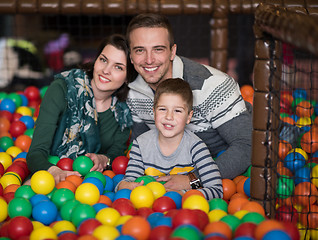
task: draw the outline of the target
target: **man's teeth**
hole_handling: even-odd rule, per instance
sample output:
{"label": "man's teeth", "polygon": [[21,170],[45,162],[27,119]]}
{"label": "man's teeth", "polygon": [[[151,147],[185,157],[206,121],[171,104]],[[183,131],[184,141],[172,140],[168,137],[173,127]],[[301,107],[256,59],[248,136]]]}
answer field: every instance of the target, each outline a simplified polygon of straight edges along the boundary
{"label": "man's teeth", "polygon": [[146,71],[154,71],[158,68],[156,67],[152,67],[154,68],[145,68]]}

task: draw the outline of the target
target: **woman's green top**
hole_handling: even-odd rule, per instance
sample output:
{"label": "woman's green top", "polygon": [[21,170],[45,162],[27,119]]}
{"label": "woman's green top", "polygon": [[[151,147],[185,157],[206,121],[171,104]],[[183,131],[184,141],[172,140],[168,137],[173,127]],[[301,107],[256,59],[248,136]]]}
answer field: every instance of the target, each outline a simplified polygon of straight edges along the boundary
{"label": "woman's green top", "polygon": [[[67,108],[66,93],[67,95],[67,87],[65,81],[61,79],[57,79],[50,84],[41,103],[39,115],[36,121],[32,142],[26,158],[29,170],[33,173],[40,170],[46,170],[54,165],[48,161],[48,158],[50,153],[53,140],[60,121]],[[109,108],[106,112],[98,112],[99,135],[101,147],[98,153],[100,154],[104,154],[110,158],[111,162],[115,157],[124,155],[124,152],[128,146],[126,145],[130,132],[130,128],[125,128],[122,132],[119,125],[114,116],[114,114]]]}

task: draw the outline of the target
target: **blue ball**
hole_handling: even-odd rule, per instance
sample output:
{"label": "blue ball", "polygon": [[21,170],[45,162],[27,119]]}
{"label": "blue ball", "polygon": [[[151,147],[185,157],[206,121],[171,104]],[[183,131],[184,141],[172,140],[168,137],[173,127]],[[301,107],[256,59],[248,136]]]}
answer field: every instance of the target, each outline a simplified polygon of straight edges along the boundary
{"label": "blue ball", "polygon": [[98,189],[100,193],[100,195],[103,194],[104,188],[102,181],[100,179],[93,177],[87,177],[89,178],[85,178],[82,183],[82,184],[85,183],[90,183],[96,186]]}
{"label": "blue ball", "polygon": [[271,240],[275,239],[284,240],[291,240],[291,237],[285,232],[281,230],[273,230],[268,232],[263,236],[262,240]]}
{"label": "blue ball", "polygon": [[18,154],[13,160],[20,158],[26,158],[27,154],[27,152],[22,152]]}
{"label": "blue ball", "polygon": [[246,236],[239,236],[241,237],[237,237],[232,240],[254,240],[256,239]]}
{"label": "blue ball", "polygon": [[42,201],[46,201],[50,200],[48,196],[41,194],[37,194],[33,196],[30,198],[30,201],[33,207],[37,204]]}
{"label": "blue ball", "polygon": [[108,177],[110,176],[104,175],[106,180],[106,185],[105,183],[104,191],[111,191],[111,193],[114,189],[114,183],[112,179],[113,178]]}
{"label": "blue ball", "polygon": [[251,180],[249,176],[245,181],[243,187],[243,189],[245,193],[248,197],[251,197],[250,190]]}
{"label": "blue ball", "polygon": [[177,193],[179,192],[172,191],[168,191],[170,192],[167,192],[163,195],[169,197],[175,202],[177,210],[178,208],[179,210],[182,206],[182,198],[181,194]]}
{"label": "blue ball", "polygon": [[45,201],[41,201],[34,206],[32,210],[32,215],[33,219],[42,223],[45,225],[48,225],[55,221],[57,217],[58,210],[54,203],[49,200]]}
{"label": "blue ball", "polygon": [[164,217],[164,214],[160,212],[153,212],[155,213],[151,213],[147,218],[147,220],[151,226],[151,228],[154,228],[156,225],[157,221],[160,221],[158,220]]}
{"label": "blue ball", "polygon": [[100,211],[101,209],[108,208],[108,206],[106,204],[102,203],[97,203],[93,205],[94,210],[95,208],[96,213]]}
{"label": "blue ball", "polygon": [[292,95],[294,99],[299,98],[307,99],[307,93],[305,89],[301,88],[298,88],[294,90],[292,94]]}
{"label": "blue ball", "polygon": [[22,94],[18,94],[21,96],[21,100],[22,100],[21,106],[28,106],[28,100],[26,96]]}
{"label": "blue ball", "polygon": [[124,175],[125,174],[118,174],[116,175],[112,178],[114,186],[114,189],[116,187],[119,182],[123,179]]}
{"label": "blue ball", "polygon": [[34,123],[35,125],[34,119],[30,116],[26,116],[28,115],[20,117],[20,119],[18,119],[26,125],[27,129],[31,129],[34,128]]}
{"label": "blue ball", "polygon": [[3,110],[9,111],[10,113],[14,113],[16,109],[16,105],[15,105],[14,101],[8,98],[3,99],[0,103],[0,108],[1,112]]}
{"label": "blue ball", "polygon": [[164,217],[161,217],[154,223],[152,227],[155,228],[153,227],[162,226],[167,226],[172,227],[172,219],[171,217],[167,217],[163,216]]}
{"label": "blue ball", "polygon": [[292,152],[288,153],[284,160],[284,166],[293,172],[293,173],[298,169],[303,168],[306,163],[306,161],[303,155],[298,152]]}
{"label": "blue ball", "polygon": [[302,167],[304,168],[301,168],[295,171],[295,176],[294,174],[295,181],[294,179],[295,185],[296,185],[302,182],[310,182],[311,180],[310,178],[311,172],[310,168],[306,167]]}
{"label": "blue ball", "polygon": [[115,194],[114,192],[106,192],[104,191],[103,195],[104,195],[110,198],[110,199],[113,203]]}
{"label": "blue ball", "polygon": [[[115,239],[118,240],[135,240],[137,239],[129,235],[120,235],[120,236]],[[121,225],[120,225],[121,227],[123,226]]]}
{"label": "blue ball", "polygon": [[130,198],[131,190],[129,189],[120,189],[120,190],[116,192],[114,196],[114,200],[112,201],[114,201],[120,198],[125,198],[130,200]]}

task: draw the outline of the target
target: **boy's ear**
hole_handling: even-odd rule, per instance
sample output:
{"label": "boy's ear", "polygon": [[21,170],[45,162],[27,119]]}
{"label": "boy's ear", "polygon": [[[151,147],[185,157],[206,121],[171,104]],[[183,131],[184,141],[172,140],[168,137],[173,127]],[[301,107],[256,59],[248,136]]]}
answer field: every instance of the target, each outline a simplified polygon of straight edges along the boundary
{"label": "boy's ear", "polygon": [[189,124],[193,115],[193,110],[191,110],[188,115],[187,124]]}

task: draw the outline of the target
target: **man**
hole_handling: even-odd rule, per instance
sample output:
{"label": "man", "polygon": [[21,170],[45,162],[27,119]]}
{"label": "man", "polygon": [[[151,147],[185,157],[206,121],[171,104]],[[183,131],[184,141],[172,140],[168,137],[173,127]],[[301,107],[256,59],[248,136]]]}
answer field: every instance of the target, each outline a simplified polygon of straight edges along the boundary
{"label": "man", "polygon": [[[140,14],[132,19],[128,26],[126,36],[129,43],[131,54],[131,61],[139,74],[135,81],[129,84],[130,89],[127,102],[132,113],[134,124],[132,132],[132,140],[147,130],[155,128],[153,112],[152,110],[154,93],[158,84],[168,78],[180,78],[189,83],[193,92],[194,99],[193,106],[194,113],[191,121],[187,128],[194,132],[206,143],[220,170],[222,178],[233,178],[243,173],[251,163],[251,146],[252,118],[240,93],[238,83],[226,74],[209,66],[205,66],[185,58],[176,55],[177,47],[175,43],[170,23],[165,16],[156,14]],[[160,180],[167,181],[172,180],[170,188],[174,185],[181,184],[181,177],[177,177],[180,181],[167,176]]]}

